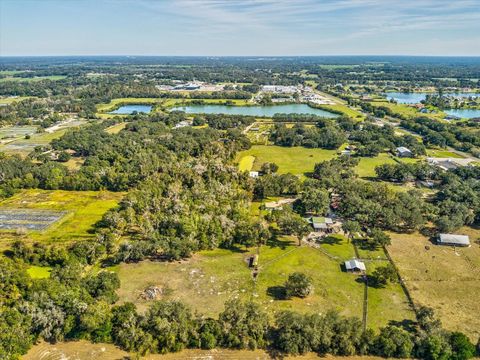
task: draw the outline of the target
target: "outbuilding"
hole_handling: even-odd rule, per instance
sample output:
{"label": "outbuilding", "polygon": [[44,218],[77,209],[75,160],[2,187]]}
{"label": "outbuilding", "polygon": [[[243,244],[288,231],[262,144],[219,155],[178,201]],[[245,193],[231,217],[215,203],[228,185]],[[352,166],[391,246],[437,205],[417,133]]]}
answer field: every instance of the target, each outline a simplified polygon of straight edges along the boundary
{"label": "outbuilding", "polygon": [[402,157],[413,157],[413,153],[407,148],[402,146],[403,147],[398,147],[396,148],[397,156]]}
{"label": "outbuilding", "polygon": [[466,247],[470,246],[469,236],[465,235],[451,234],[440,234],[437,243],[441,245],[458,246]]}
{"label": "outbuilding", "polygon": [[258,171],[250,171],[249,174],[250,177],[253,178],[258,178],[260,174],[259,173]]}
{"label": "outbuilding", "polygon": [[345,261],[345,268],[347,272],[362,272],[366,271],[366,267],[364,263],[363,262],[356,259],[352,259],[352,260]]}

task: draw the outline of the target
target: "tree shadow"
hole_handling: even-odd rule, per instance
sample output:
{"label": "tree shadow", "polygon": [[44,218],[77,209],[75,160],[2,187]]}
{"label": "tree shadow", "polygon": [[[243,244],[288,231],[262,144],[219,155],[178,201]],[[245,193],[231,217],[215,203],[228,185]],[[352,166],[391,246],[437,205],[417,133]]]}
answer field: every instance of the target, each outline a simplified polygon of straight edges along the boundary
{"label": "tree shadow", "polygon": [[413,333],[415,333],[416,329],[416,323],[413,321],[409,319],[404,319],[400,321],[392,320],[391,319],[388,323],[389,325],[393,325],[402,328],[408,332]]}
{"label": "tree shadow", "polygon": [[379,249],[381,247],[376,244],[372,243],[370,243],[364,239],[355,239],[353,241],[356,246],[362,250],[369,251],[375,251]]}
{"label": "tree shadow", "polygon": [[234,244],[227,246],[221,246],[221,248],[232,251],[232,252],[237,253],[245,253],[249,251],[248,249],[245,249],[245,247],[240,247],[240,245]]}
{"label": "tree shadow", "polygon": [[337,245],[342,243],[342,239],[340,238],[329,235],[321,239],[320,242],[322,244],[333,245]]}
{"label": "tree shadow", "polygon": [[272,286],[267,288],[267,295],[275,299],[276,300],[286,300],[286,288],[283,286]]}
{"label": "tree shadow", "polygon": [[272,232],[272,236],[267,240],[266,245],[270,247],[271,248],[279,248],[283,250],[284,250],[289,246],[296,244],[296,242],[292,240],[280,240],[279,238],[280,232],[276,229],[272,229],[271,232]]}

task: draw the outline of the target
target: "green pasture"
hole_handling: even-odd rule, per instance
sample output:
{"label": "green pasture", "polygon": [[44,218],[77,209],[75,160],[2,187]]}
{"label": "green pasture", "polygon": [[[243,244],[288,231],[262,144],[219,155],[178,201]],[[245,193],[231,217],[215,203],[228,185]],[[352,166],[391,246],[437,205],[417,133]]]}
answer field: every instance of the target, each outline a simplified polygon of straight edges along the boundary
{"label": "green pasture", "polygon": [[271,162],[276,163],[279,167],[278,173],[282,174],[286,173],[290,173],[303,176],[306,173],[312,172],[316,163],[329,160],[336,156],[336,151],[332,150],[316,149],[300,147],[289,147],[258,145],[254,145],[248,150],[239,153],[237,158],[240,163],[244,157],[254,156],[255,160],[253,166],[253,170],[259,170],[262,164],[266,162]]}

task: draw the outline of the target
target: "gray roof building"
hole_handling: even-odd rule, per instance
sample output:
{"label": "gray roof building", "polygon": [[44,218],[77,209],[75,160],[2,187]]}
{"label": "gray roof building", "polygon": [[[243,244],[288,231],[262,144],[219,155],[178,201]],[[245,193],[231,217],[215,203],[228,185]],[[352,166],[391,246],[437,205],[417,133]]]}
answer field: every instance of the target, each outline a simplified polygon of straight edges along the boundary
{"label": "gray roof building", "polygon": [[354,259],[346,261],[345,262],[345,267],[347,271],[366,271],[366,269],[365,264],[361,261]]}
{"label": "gray roof building", "polygon": [[469,237],[465,235],[451,234],[439,234],[438,244],[446,245],[461,246],[469,246],[470,244]]}

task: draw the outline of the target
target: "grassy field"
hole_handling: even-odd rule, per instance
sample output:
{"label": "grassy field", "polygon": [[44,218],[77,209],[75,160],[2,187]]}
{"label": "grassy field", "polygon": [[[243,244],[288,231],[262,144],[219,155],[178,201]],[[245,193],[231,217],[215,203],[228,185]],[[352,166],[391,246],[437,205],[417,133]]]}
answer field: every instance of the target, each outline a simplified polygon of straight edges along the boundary
{"label": "grassy field", "polygon": [[374,101],[370,103],[374,106],[382,106],[386,107],[390,109],[394,112],[410,117],[415,117],[424,116],[435,119],[444,119],[445,113],[441,112],[435,113],[426,113],[426,114],[419,112],[416,108],[409,106],[405,104],[397,104],[391,103],[387,101]]}
{"label": "grassy field", "polygon": [[335,110],[336,111],[340,111],[346,115],[354,119],[364,119],[364,116],[359,111],[355,110],[344,104],[337,104],[333,105],[322,105],[322,108],[327,109]]}
{"label": "grassy field", "polygon": [[32,242],[36,241],[47,243],[67,243],[79,240],[92,238],[94,235],[91,231],[94,224],[98,222],[106,211],[116,206],[124,194],[104,191],[99,192],[91,191],[79,192],[81,191],[66,191],[56,190],[52,191],[40,190],[34,190],[24,190],[20,192],[12,197],[0,202],[0,208],[31,209],[43,209],[55,211],[66,211],[69,213],[59,221],[44,231],[40,232],[29,232],[26,234],[18,234],[13,231],[5,231],[1,233],[0,239],[0,247],[5,247],[10,241],[20,238]]}
{"label": "grassy field", "polygon": [[[79,341],[63,342],[52,344],[41,342],[34,346],[23,358],[25,360],[57,360],[61,359],[84,360],[118,360],[123,359],[136,358],[136,356],[128,353],[118,348],[111,344],[99,343],[94,344],[84,340]],[[201,350],[188,349],[180,352],[162,355],[148,355],[141,358],[145,360],[233,360],[269,360],[278,359],[278,357],[271,357],[267,352],[260,350],[253,351],[245,350],[227,350],[223,349]],[[343,357],[339,357],[329,356],[321,357],[313,353],[309,353],[302,356],[289,356],[288,359],[297,360],[311,360],[315,359],[336,360],[381,360],[381,358],[365,356]]]}
{"label": "grassy field", "polygon": [[0,145],[0,151],[7,153],[15,153],[24,156],[28,155],[37,146],[45,145],[50,143],[54,139],[60,138],[68,129],[61,129],[51,133],[44,132],[42,133],[33,133],[29,139],[27,139],[23,136],[17,136],[17,138],[5,144]]}
{"label": "grassy field", "polygon": [[105,129],[106,132],[110,134],[116,134],[118,133],[126,127],[127,123],[128,122],[123,122],[116,124]]}
{"label": "grassy field", "polygon": [[391,234],[392,244],[389,248],[389,252],[399,269],[415,302],[419,304],[433,307],[446,329],[462,331],[476,341],[480,335],[480,319],[477,315],[480,311],[480,304],[476,295],[480,293],[480,246],[474,241],[480,238],[480,229],[465,227],[454,232],[469,235],[472,246],[468,248],[459,248],[455,251],[452,247],[436,245],[420,234]]}
{"label": "grassy field", "polygon": [[254,164],[255,158],[254,156],[243,156],[240,161],[238,166],[240,171],[248,171],[252,170]]}
{"label": "grassy field", "polygon": [[335,150],[314,149],[299,147],[285,147],[275,146],[255,145],[250,149],[239,153],[237,160],[241,162],[244,157],[249,156],[254,156],[255,160],[253,166],[253,170],[257,170],[260,169],[261,165],[266,162],[275,162],[279,167],[278,174],[291,173],[297,175],[304,175],[305,173],[312,172],[316,163],[332,159],[337,155]]}
{"label": "grassy field", "polygon": [[[146,309],[150,301],[142,299],[140,295],[148,287],[153,285],[162,288],[164,292],[163,299],[179,299],[200,313],[215,317],[221,312],[225,301],[232,298],[252,299],[260,303],[267,312],[273,314],[281,310],[293,310],[301,312],[324,312],[330,309],[334,309],[347,316],[356,316],[361,318],[363,306],[363,284],[357,280],[357,275],[343,272],[341,266],[344,261],[354,256],[353,246],[347,243],[344,237],[338,236],[322,244],[320,249],[304,245],[299,248],[293,239],[284,238],[260,247],[259,274],[255,283],[246,261],[257,249],[239,250],[234,251],[223,249],[200,252],[187,261],[168,263],[145,261],[135,264],[122,264],[114,268],[121,280],[121,288],[117,291],[121,302],[129,301],[136,304],[142,311]],[[393,285],[383,289],[373,289],[372,294],[371,314],[367,325],[374,328],[386,325],[390,319],[399,321],[413,318],[399,286]],[[301,271],[312,277],[315,290],[313,294],[304,299],[295,298],[286,300],[281,297],[283,286],[289,274],[296,271]]]}
{"label": "grassy field", "polygon": [[371,158],[363,157],[361,158],[359,163],[355,169],[359,177],[376,177],[375,168],[376,166],[387,163],[391,164],[395,164],[395,160],[387,153],[382,153],[375,157]]}
{"label": "grassy field", "polygon": [[32,265],[27,269],[27,273],[29,274],[31,278],[35,279],[39,279],[46,278],[50,277],[51,268],[49,267],[36,266]]}
{"label": "grassy field", "polygon": [[61,80],[66,78],[66,76],[54,75],[50,76],[32,77],[13,77],[9,76],[5,78],[0,78],[0,82],[12,81],[17,82],[33,82],[45,80],[49,80],[56,81]]}
{"label": "grassy field", "polygon": [[6,97],[0,98],[0,104],[4,105],[5,104],[10,104],[15,102],[19,102],[32,97],[27,96],[19,96],[17,97]]}
{"label": "grassy field", "polygon": [[427,149],[427,156],[431,157],[442,158],[449,158],[447,157],[456,158],[462,158],[464,157],[460,155],[451,151],[445,150],[431,149]]}
{"label": "grassy field", "polygon": [[[140,309],[145,309],[148,302],[139,298],[140,292],[150,285],[157,285],[167,289],[170,294],[163,297],[179,299],[190,305],[193,309],[211,316],[216,316],[222,311],[225,300],[232,298],[255,299],[268,311],[274,313],[279,310],[293,309],[304,312],[323,311],[334,308],[346,315],[361,316],[363,288],[350,274],[342,273],[340,267],[340,260],[332,260],[316,249],[307,246],[297,247],[296,242],[283,241],[261,247],[259,261],[260,273],[255,284],[246,260],[256,250],[252,249],[245,252],[219,249],[211,251],[201,252],[188,261],[177,263],[156,263],[147,261],[137,264],[121,264],[117,270],[122,284],[118,293],[122,301],[131,301],[137,304]],[[302,271],[312,276],[316,293],[304,299],[278,300],[278,294],[290,273],[296,271]]]}

